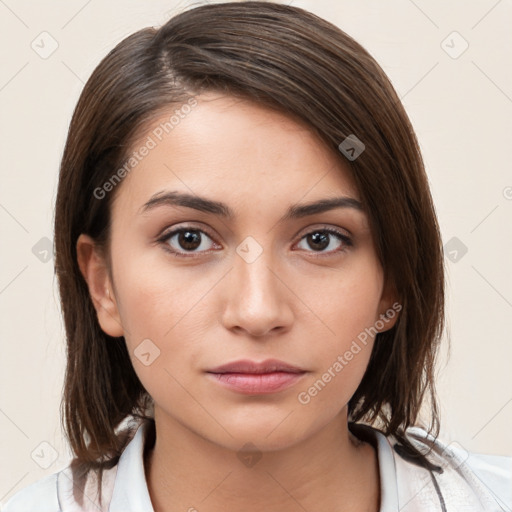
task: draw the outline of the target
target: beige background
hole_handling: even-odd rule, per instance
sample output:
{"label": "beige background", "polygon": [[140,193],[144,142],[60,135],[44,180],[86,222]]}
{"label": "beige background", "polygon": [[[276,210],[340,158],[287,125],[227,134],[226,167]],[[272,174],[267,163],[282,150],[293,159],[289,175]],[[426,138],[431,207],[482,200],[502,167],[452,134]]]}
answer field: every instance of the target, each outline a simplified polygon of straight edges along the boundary
{"label": "beige background", "polygon": [[[512,353],[512,241],[512,178],[510,156],[512,141],[512,3],[490,0],[462,2],[395,0],[391,1],[295,0],[292,4],[308,9],[336,24],[366,47],[389,75],[403,101],[419,137],[430,178],[445,243],[450,242],[451,257],[455,258],[454,243],[468,247],[465,255],[458,249],[456,262],[446,259],[448,278],[448,316],[452,342],[451,359],[439,367],[439,389],[443,423],[442,438],[447,442],[457,442],[469,451],[512,455],[511,425],[512,415],[511,357]],[[189,3],[169,1],[116,0],[108,2],[75,0],[46,1],[0,0],[0,110],[1,161],[0,218],[2,240],[0,274],[1,339],[0,444],[0,502],[34,481],[65,466],[70,459],[59,424],[59,406],[64,364],[64,342],[51,254],[45,260],[45,237],[51,239],[57,173],[70,117],[84,83],[102,57],[124,37],[145,26],[158,26]],[[51,48],[50,36],[39,36],[44,30],[59,44],[55,52],[44,60],[31,48],[45,37],[45,48]]]}

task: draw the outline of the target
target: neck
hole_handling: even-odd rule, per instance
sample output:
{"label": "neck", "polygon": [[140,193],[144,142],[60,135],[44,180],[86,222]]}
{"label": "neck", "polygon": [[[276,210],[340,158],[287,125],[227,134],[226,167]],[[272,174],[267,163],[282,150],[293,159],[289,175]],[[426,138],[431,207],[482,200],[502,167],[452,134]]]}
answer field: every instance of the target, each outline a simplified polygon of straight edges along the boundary
{"label": "neck", "polygon": [[156,440],[153,448],[148,451],[145,461],[146,480],[155,512],[168,512],[181,510],[202,512],[239,509],[248,512],[254,512],[263,510],[284,512],[301,510],[346,511],[378,511],[380,499],[378,462],[375,449],[368,443],[360,441],[348,430],[346,411],[313,435],[286,448],[269,451],[238,452],[215,443],[192,431],[160,410],[155,409]]}

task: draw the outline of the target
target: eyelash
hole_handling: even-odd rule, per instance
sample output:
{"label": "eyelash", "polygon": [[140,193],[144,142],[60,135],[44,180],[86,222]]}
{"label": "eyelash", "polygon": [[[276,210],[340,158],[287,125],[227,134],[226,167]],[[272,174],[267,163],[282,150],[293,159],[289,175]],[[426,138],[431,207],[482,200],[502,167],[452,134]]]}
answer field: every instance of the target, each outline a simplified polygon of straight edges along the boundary
{"label": "eyelash", "polygon": [[[157,241],[163,245],[164,250],[177,257],[190,258],[196,257],[196,254],[207,253],[213,251],[204,251],[197,253],[182,253],[170,248],[168,241],[175,235],[185,231],[192,231],[207,235],[210,239],[214,238],[206,231],[193,226],[184,226],[163,234]],[[326,233],[337,236],[343,244],[339,249],[327,252],[319,252],[311,251],[315,258],[329,256],[343,252],[349,247],[353,245],[351,238],[338,230],[330,227],[318,228],[306,233],[300,238],[299,242],[308,236],[317,233]]]}

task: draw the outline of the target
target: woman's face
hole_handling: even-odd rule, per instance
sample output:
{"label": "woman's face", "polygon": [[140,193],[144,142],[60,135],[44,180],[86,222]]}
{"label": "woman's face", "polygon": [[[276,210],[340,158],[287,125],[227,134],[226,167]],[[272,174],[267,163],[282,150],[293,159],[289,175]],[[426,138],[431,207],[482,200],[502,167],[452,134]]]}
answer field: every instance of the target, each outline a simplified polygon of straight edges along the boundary
{"label": "woman's face", "polygon": [[[101,326],[110,336],[124,336],[137,374],[154,401],[158,420],[178,424],[222,446],[238,449],[249,440],[258,447],[270,449],[288,446],[307,438],[333,420],[346,417],[346,405],[360,383],[370,357],[376,329],[384,332],[395,322],[381,316],[392,307],[393,298],[383,291],[383,272],[379,264],[365,212],[360,207],[358,192],[340,156],[332,153],[303,124],[249,102],[211,93],[198,96],[196,105],[174,119],[173,129],[162,130],[176,108],[161,116],[133,148],[141,158],[118,186],[112,209],[111,248],[111,278],[92,288]],[[229,372],[222,377],[211,371],[220,366],[242,360],[258,363],[274,358],[301,370],[295,373],[273,371],[265,377]],[[338,206],[323,207],[321,202],[339,199]]]}

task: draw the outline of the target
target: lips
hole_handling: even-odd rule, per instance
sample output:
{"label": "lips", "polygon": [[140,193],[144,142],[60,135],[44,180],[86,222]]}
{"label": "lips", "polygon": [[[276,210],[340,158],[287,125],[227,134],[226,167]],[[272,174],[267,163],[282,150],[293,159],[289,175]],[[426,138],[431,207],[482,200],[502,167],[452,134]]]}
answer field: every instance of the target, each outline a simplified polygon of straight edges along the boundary
{"label": "lips", "polygon": [[307,372],[299,367],[274,359],[269,359],[262,362],[257,362],[246,360],[237,361],[219,366],[207,372],[216,382],[222,386],[238,393],[256,395],[275,393],[283,390],[292,386],[302,378]]}
{"label": "lips", "polygon": [[219,366],[208,371],[208,373],[224,374],[227,373],[250,374],[260,374],[280,372],[293,373],[302,373],[306,371],[298,367],[276,359],[268,359],[261,362],[256,362],[248,360],[241,360]]}

